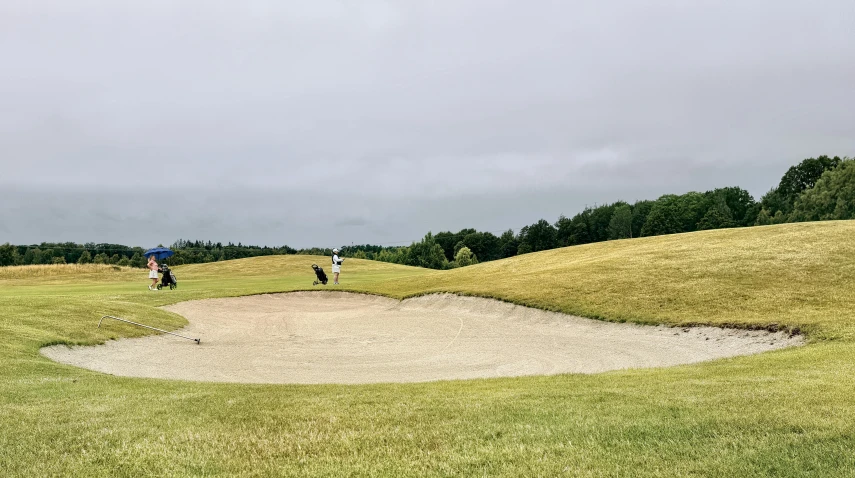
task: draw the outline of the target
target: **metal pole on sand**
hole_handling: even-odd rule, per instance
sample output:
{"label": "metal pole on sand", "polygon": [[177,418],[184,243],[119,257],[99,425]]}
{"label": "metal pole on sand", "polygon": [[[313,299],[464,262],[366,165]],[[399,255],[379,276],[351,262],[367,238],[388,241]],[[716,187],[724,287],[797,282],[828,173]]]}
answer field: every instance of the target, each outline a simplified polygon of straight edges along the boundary
{"label": "metal pole on sand", "polygon": [[153,327],[131,321],[113,316],[105,315],[99,321],[98,327],[99,329],[104,318],[109,318],[154,330],[167,334],[168,334],[191,340],[200,345],[200,338],[193,338],[182,335]]}

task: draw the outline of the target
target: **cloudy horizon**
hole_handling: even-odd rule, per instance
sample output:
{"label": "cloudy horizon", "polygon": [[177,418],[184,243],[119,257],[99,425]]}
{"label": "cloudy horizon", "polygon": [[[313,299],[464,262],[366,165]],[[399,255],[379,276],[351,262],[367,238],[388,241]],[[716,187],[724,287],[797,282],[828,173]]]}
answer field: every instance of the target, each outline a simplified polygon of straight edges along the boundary
{"label": "cloudy horizon", "polygon": [[243,5],[195,1],[157,1],[136,5],[97,1],[0,2],[0,55],[5,61],[0,83],[0,243],[100,242],[146,246],[183,239],[294,247],[407,243],[431,232],[465,228],[501,231],[577,213],[588,205],[738,185],[757,198],[776,185],[787,168],[810,156],[855,154],[855,3],[843,0],[781,3],[773,0],[676,2],[665,0],[599,2],[509,1],[416,2],[319,0],[314,2],[254,1]]}

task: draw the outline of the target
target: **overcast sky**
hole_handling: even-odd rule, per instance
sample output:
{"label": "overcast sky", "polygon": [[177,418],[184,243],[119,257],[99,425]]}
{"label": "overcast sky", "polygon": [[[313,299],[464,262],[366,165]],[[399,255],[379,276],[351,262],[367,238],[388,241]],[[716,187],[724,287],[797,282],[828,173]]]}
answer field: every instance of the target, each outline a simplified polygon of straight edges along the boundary
{"label": "overcast sky", "polygon": [[147,2],[0,0],[0,242],[87,241],[149,246],[182,238],[298,247],[408,242],[428,232],[473,227],[494,232],[577,213],[587,205],[739,185],[758,197],[776,184],[788,167],[816,154],[855,156],[855,1],[693,0],[559,1],[461,0],[151,1]]}

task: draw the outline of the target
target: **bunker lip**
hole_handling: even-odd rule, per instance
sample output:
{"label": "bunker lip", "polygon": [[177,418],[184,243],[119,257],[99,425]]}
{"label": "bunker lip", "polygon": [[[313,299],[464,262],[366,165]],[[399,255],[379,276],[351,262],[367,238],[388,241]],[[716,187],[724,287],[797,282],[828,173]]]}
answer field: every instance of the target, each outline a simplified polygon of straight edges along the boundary
{"label": "bunker lip", "polygon": [[200,346],[165,335],[115,340],[99,346],[49,346],[40,352],[55,361],[120,376],[237,383],[330,384],[395,383],[576,373],[594,373],[635,368],[663,367],[752,354],[804,344],[802,337],[783,332],[707,327],[667,327],[605,322],[515,305],[491,299],[443,294],[427,295],[399,301],[385,297],[339,292],[297,292],[190,301],[164,307],[187,318],[189,324],[181,332],[202,339]]}

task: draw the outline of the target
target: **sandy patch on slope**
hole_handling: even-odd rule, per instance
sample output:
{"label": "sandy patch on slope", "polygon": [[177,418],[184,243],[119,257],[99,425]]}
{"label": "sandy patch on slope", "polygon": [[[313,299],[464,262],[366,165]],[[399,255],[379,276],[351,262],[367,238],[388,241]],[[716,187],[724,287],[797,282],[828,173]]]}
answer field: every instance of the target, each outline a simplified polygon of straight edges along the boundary
{"label": "sandy patch on slope", "polygon": [[669,366],[758,353],[804,343],[801,337],[786,334],[707,327],[681,328],[609,323],[508,304],[494,300],[442,294],[399,301],[381,297],[342,293],[303,292],[182,302],[165,308],[186,317],[190,324],[178,333],[202,339],[200,344],[168,335],[116,340],[93,347],[51,346],[41,352],[55,361],[122,376],[247,383],[344,383],[411,382],[568,373],[594,373],[620,369]]}

